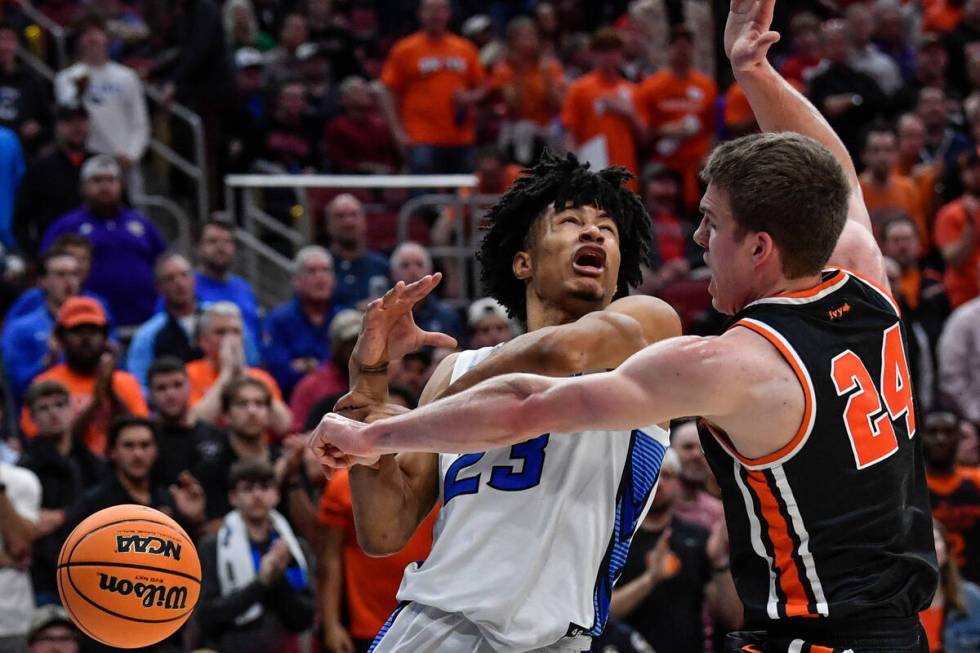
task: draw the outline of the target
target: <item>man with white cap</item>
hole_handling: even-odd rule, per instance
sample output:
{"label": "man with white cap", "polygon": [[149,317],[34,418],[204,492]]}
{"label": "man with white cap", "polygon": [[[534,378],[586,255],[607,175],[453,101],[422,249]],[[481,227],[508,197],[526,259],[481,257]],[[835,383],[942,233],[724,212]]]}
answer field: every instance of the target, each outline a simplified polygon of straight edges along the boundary
{"label": "man with white cap", "polygon": [[508,341],[516,335],[514,324],[509,318],[505,308],[490,296],[472,302],[468,311],[468,324],[470,331],[470,348],[479,348],[496,345]]}
{"label": "man with white cap", "polygon": [[145,216],[122,203],[122,169],[111,156],[99,155],[87,160],[80,171],[83,206],[60,217],[48,228],[42,240],[41,251],[46,251],[57,237],[65,233],[78,233],[87,237],[93,245],[92,265],[86,288],[98,293],[108,301],[111,310],[119,325],[138,325],[153,315],[156,299],[154,268],[155,260],[166,248],[166,244],[153,223]]}
{"label": "man with white cap", "polygon": [[28,653],[79,653],[79,633],[63,608],[57,605],[49,604],[36,609],[32,617],[28,634]]}

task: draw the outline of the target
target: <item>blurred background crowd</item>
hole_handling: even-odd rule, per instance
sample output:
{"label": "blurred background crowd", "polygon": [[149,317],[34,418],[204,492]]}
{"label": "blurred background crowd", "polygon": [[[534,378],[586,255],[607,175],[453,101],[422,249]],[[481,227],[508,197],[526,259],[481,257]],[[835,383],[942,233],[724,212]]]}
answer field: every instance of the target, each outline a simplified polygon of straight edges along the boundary
{"label": "blurred background crowd", "polygon": [[[691,236],[698,222],[699,168],[716,143],[758,129],[745,96],[732,80],[720,42],[729,4],[720,0],[421,0],[2,0],[0,10],[0,293],[3,413],[0,447],[0,652],[72,652],[104,649],[74,629],[59,606],[55,569],[60,543],[85,515],[120,502],[151,505],[172,514],[198,542],[204,570],[201,602],[192,622],[156,650],[364,652],[392,609],[403,567],[427,553],[435,511],[402,553],[370,559],[357,547],[346,475],[326,481],[304,447],[306,435],[349,387],[347,365],[365,305],[391,287],[440,269],[444,283],[414,313],[423,329],[449,333],[466,349],[503,343],[522,330],[493,299],[481,297],[475,251],[482,213],[544,149],[573,151],[596,167],[625,165],[651,217],[654,239],[638,292],[661,296],[676,308],[688,333],[718,334],[727,322],[710,308],[705,270]],[[825,114],[852,154],[908,334],[943,577],[934,603],[922,616],[932,651],[980,651],[980,271],[980,0],[788,0],[777,3],[773,64]],[[675,424],[654,507],[638,532],[611,607],[612,621],[595,651],[721,652],[721,636],[742,624],[730,574],[723,511],[692,422]],[[389,368],[393,400],[413,408],[432,370],[450,351],[421,349]],[[407,182],[399,174],[440,175]]]}

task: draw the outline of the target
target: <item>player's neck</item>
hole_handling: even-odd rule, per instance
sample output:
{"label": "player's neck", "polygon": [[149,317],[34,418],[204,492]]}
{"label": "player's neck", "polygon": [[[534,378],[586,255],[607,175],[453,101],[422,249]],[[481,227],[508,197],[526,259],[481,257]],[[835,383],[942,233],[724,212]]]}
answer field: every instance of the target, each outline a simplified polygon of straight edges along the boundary
{"label": "player's neck", "polygon": [[818,272],[817,274],[793,279],[788,279],[780,275],[768,282],[760,285],[760,292],[754,297],[749,302],[764,298],[805,291],[815,287],[821,283],[822,275]]}
{"label": "player's neck", "polygon": [[581,317],[561,308],[548,306],[542,304],[534,305],[529,301],[527,313],[527,329],[529,332],[546,327],[567,324],[575,321]]}

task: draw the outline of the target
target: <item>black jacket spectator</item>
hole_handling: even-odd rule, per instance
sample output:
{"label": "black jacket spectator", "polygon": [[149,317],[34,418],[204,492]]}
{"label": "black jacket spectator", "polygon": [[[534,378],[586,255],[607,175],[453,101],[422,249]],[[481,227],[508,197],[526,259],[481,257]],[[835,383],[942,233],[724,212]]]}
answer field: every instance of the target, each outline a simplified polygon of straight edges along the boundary
{"label": "black jacket spectator", "polygon": [[[858,160],[861,146],[860,137],[862,130],[869,124],[885,109],[886,101],[884,94],[872,78],[843,64],[831,64],[819,74],[815,75],[810,84],[810,98],[827,118],[829,122],[846,146],[853,159]],[[826,111],[825,102],[830,97],[843,95],[852,95],[852,105],[837,116],[831,115]]]}
{"label": "black jacket spectator", "polygon": [[[27,442],[19,465],[33,471],[41,482],[42,490],[42,510],[63,510],[69,506],[87,489],[97,484],[107,474],[107,465],[103,460],[93,454],[80,442],[75,442],[68,456],[62,455],[54,441],[46,437],[36,437]],[[52,597],[57,595],[56,570],[60,549],[67,532],[56,531],[35,541],[32,553],[31,575],[35,593]]]}
{"label": "black jacket spectator", "polygon": [[48,227],[60,216],[78,207],[82,202],[79,190],[79,173],[82,163],[93,154],[87,151],[79,153],[68,152],[60,147],[55,146],[40,155],[36,161],[28,168],[19,189],[14,218],[14,234],[22,249],[31,256],[37,254],[41,238]]}

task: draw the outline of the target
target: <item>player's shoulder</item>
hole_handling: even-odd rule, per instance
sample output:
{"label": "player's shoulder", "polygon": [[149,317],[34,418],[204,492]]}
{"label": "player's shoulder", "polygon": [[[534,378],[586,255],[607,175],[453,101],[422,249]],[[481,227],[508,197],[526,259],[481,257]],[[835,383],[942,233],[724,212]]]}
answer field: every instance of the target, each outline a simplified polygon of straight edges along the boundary
{"label": "player's shoulder", "polygon": [[680,318],[677,312],[670,304],[659,298],[647,295],[638,294],[620,298],[609,305],[605,310],[630,316],[639,323],[648,342],[653,342],[681,335],[682,331]]}
{"label": "player's shoulder", "polygon": [[456,364],[461,354],[466,352],[453,352],[445,357],[437,366],[424,387],[419,401],[419,405],[424,405],[431,402],[443,392],[451,384]]}

